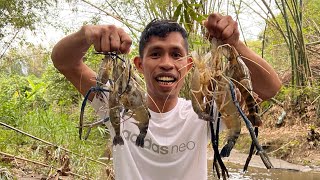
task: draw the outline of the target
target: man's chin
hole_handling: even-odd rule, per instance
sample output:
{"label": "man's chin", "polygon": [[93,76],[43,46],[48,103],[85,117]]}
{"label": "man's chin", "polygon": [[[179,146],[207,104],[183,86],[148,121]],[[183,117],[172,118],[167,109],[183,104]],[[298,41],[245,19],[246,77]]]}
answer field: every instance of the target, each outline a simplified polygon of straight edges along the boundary
{"label": "man's chin", "polygon": [[157,93],[160,97],[161,95],[161,98],[168,98],[169,95],[170,99],[172,97],[177,97],[179,93],[179,88],[178,88],[176,83],[168,85],[158,84],[157,90],[155,91],[158,91],[153,93]]}
{"label": "man's chin", "polygon": [[177,93],[173,91],[169,91],[171,92],[168,91],[166,92],[162,92],[161,95],[163,99],[170,99],[178,97]]}

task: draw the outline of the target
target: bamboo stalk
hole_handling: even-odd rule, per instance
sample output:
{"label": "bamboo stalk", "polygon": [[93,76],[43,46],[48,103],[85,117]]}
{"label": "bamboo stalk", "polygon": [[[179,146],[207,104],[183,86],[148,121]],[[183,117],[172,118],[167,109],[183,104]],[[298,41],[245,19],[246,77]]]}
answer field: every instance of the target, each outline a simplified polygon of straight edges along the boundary
{"label": "bamboo stalk", "polygon": [[236,7],[234,0],[232,0],[232,3],[235,11],[236,17],[237,22],[238,22],[241,34],[242,34],[243,40],[246,46],[247,46],[246,38],[245,38],[241,23],[239,17],[239,13],[241,6],[242,0],[240,0],[240,3],[238,9]]}
{"label": "bamboo stalk", "polygon": [[[287,35],[289,44],[288,45],[290,53],[291,56],[290,56],[292,67],[291,66],[292,74],[292,81],[291,81],[293,86],[297,85],[295,84],[300,84],[296,74],[297,74],[297,72],[296,70],[298,66],[296,65],[300,63],[297,63],[296,60],[296,55],[294,51],[294,43],[292,35],[290,29],[291,28],[289,23],[288,20],[288,16],[286,10],[286,5],[284,1],[285,0],[281,0],[282,6],[282,10],[279,4],[275,1],[279,9],[281,10],[283,17],[284,18],[287,31]],[[295,82],[297,83],[294,83]]]}
{"label": "bamboo stalk", "polygon": [[314,42],[306,43],[306,46],[311,46],[320,44],[320,41],[316,41]]}

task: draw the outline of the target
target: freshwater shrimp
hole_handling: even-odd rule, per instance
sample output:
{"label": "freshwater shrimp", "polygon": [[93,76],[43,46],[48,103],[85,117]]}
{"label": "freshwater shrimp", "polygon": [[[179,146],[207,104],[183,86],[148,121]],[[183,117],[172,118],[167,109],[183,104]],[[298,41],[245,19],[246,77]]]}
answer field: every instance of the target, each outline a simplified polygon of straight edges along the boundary
{"label": "freshwater shrimp", "polygon": [[[214,64],[220,66],[222,65],[219,63],[227,63],[224,70],[222,72],[220,67],[216,67],[219,73],[215,73],[214,79],[216,83],[215,91],[217,92],[215,99],[216,102],[222,117],[226,125],[228,130],[227,134],[226,141],[227,142],[221,150],[220,155],[223,157],[228,157],[230,154],[241,132],[241,115],[234,101],[239,101],[232,98],[232,91],[235,90],[231,83],[230,79],[234,79],[240,85],[236,87],[239,88],[241,95],[246,96],[250,95],[246,89],[250,89],[252,93],[252,88],[250,75],[248,69],[241,59],[237,59],[237,53],[234,48],[228,45],[218,45],[222,44],[213,39],[213,43],[216,48],[212,50]],[[248,109],[252,109],[250,104],[246,103]],[[222,60],[226,57],[227,62]],[[225,72],[225,75],[222,73]],[[248,100],[248,98],[245,99]]]}
{"label": "freshwater shrimp", "polygon": [[[228,129],[227,144],[222,148],[221,155],[224,157],[229,156],[232,149],[241,132],[241,118],[236,106],[232,101],[230,89],[230,79],[234,79],[238,83],[238,87],[241,93],[245,98],[246,104],[249,111],[249,118],[253,125],[260,125],[261,121],[255,113],[257,108],[254,100],[251,95],[252,91],[252,86],[249,71],[234,48],[228,45],[219,45],[220,44],[215,38],[212,42],[211,56],[205,55],[205,57],[200,64],[200,66],[196,59],[195,63],[197,68],[201,68],[204,73],[199,78],[203,77],[204,81],[193,81],[193,84],[200,84],[205,87],[196,91],[192,91],[195,96],[199,96],[199,91],[202,91],[206,98],[205,102],[211,99],[214,99]],[[196,102],[200,102],[203,101],[201,96],[197,98]],[[202,114],[208,114],[209,112],[202,111]],[[199,76],[195,70],[195,77]],[[228,60],[226,65],[225,63],[224,58]],[[213,89],[211,91],[205,90],[209,88]],[[197,113],[200,109],[195,108]],[[211,70],[208,70],[207,66],[209,66]]]}
{"label": "freshwater shrimp", "polygon": [[192,52],[191,54],[193,58],[194,64],[194,68],[192,76],[191,85],[191,91],[192,95],[191,96],[192,106],[194,110],[198,115],[199,118],[208,121],[210,125],[212,146],[214,151],[214,156],[213,167],[216,167],[216,171],[219,179],[220,179],[220,174],[217,162],[215,161],[217,160],[220,166],[222,173],[223,178],[229,177],[228,171],[221,158],[218,147],[218,140],[214,132],[213,123],[214,119],[213,115],[214,99],[214,89],[218,81],[214,79],[215,75],[223,71],[218,68],[223,68],[217,64],[212,63],[212,55],[210,52],[204,55],[205,56],[201,56],[196,52]]}
{"label": "freshwater shrimp", "polygon": [[120,122],[121,118],[120,114],[121,110],[120,99],[120,95],[122,92],[122,81],[123,83],[122,73],[124,69],[124,67],[115,59],[113,62],[113,67],[114,67],[112,75],[114,81],[111,81],[111,91],[109,95],[109,105],[110,111],[109,118],[110,116],[110,121],[115,132],[115,136],[113,139],[113,144],[114,146],[118,144],[123,146],[124,142],[123,139],[120,134]]}
{"label": "freshwater shrimp", "polygon": [[[150,114],[147,107],[145,97],[143,93],[138,87],[140,87],[142,83],[139,80],[133,70],[129,61],[127,61],[121,66],[115,66],[118,67],[117,73],[114,74],[114,78],[118,77],[117,84],[119,85],[114,89],[119,93],[111,96],[118,96],[118,102],[114,104],[121,104],[123,108],[132,112],[132,117],[138,122],[134,123],[139,127],[140,133],[136,140],[136,145],[144,148],[144,140],[147,133],[148,126],[150,117]],[[118,128],[120,134],[120,127],[116,126],[117,130]],[[127,70],[124,69],[127,68]],[[114,98],[116,97],[111,97]],[[110,110],[111,111],[112,107]]]}
{"label": "freshwater shrimp", "polygon": [[[85,137],[86,140],[89,135],[91,128],[92,127],[110,120],[111,123],[115,131],[115,136],[113,140],[113,146],[118,144],[122,145],[124,143],[122,138],[120,135],[120,114],[121,108],[119,100],[119,90],[122,86],[121,82],[121,78],[119,82],[114,81],[114,79],[118,79],[124,69],[118,61],[118,59],[123,60],[119,58],[117,54],[112,52],[102,53],[104,52],[98,52],[95,54],[103,54],[106,56],[102,60],[96,79],[96,86],[89,89],[89,90],[85,96],[84,100],[81,107],[80,119],[79,132],[79,136],[81,140],[82,134],[82,127],[88,126],[89,129]],[[100,101],[109,106],[109,113],[109,117],[87,125],[83,125],[83,119],[84,109],[89,96],[92,92],[96,92],[96,98],[99,98]],[[104,92],[109,92],[109,97],[108,95]],[[105,85],[109,82],[110,86]]]}
{"label": "freshwater shrimp", "polygon": [[139,127],[140,133],[137,138],[136,141],[136,145],[142,147],[144,147],[144,140],[147,133],[149,122],[150,117],[151,117],[146,104],[146,100],[145,95],[141,92],[137,85],[142,83],[139,80],[138,75],[131,73],[133,76],[130,81],[126,89],[127,89],[121,96],[121,101],[125,108],[131,110],[133,113],[133,118],[138,122],[134,123]]}
{"label": "freshwater shrimp", "polygon": [[210,61],[211,55],[210,53],[207,53],[204,57],[200,56],[197,52],[193,51],[191,54],[195,65],[191,79],[191,91],[192,95],[191,96],[192,106],[195,112],[198,114],[199,118],[204,120],[209,121],[211,120],[210,111],[207,110],[208,104],[206,104],[212,102],[212,95],[213,91],[209,88],[213,89],[211,80],[212,76],[212,72],[211,68],[207,68],[207,63],[205,63]]}
{"label": "freshwater shrimp", "polygon": [[226,70],[226,72],[225,70],[227,76],[232,78],[236,84],[236,86],[240,91],[245,101],[246,106],[249,112],[248,117],[248,118],[254,127],[258,127],[262,125],[262,122],[259,115],[258,116],[259,108],[259,107],[256,102],[253,95],[253,89],[249,70],[237,52],[234,47],[228,46],[227,46],[229,50],[228,56],[229,62],[228,66]]}
{"label": "freshwater shrimp", "polygon": [[[94,92],[96,92],[96,97],[100,99],[100,100],[104,102],[104,97],[106,97],[105,91],[106,92],[111,92],[109,91],[111,90],[107,89],[106,84],[110,78],[112,70],[112,62],[111,53],[107,53],[103,59],[100,65],[96,79],[96,85],[95,87],[91,87],[86,94],[82,103],[80,115],[79,130],[79,137],[81,140],[82,136],[83,127],[83,122],[84,110],[88,99],[90,94]],[[87,139],[90,132],[91,128],[89,128],[88,132],[85,138],[86,139]],[[104,54],[99,52],[98,52],[95,54]]]}
{"label": "freshwater shrimp", "polygon": [[[240,90],[242,97],[244,97],[245,103],[248,110],[248,115],[246,116],[242,110],[237,100],[232,95],[232,99],[245,123],[248,130],[249,130],[252,141],[248,157],[244,166],[244,171],[246,171],[253,154],[254,148],[256,148],[263,162],[268,169],[273,167],[266,153],[264,152],[257,139],[258,135],[258,128],[262,123],[260,116],[258,115],[259,111],[259,107],[254,98],[253,93],[253,89],[250,75],[249,70],[237,52],[234,47],[228,46],[227,47],[229,53],[225,54],[228,58],[229,62],[228,66],[226,70],[226,75],[232,79],[235,83],[236,87]],[[232,145],[232,141],[231,142],[228,138],[228,142],[225,147]],[[230,83],[230,90],[232,94],[232,88]],[[220,152],[223,153],[223,151]],[[231,139],[232,140],[232,136]]]}
{"label": "freshwater shrimp", "polygon": [[[219,111],[224,122],[228,130],[226,140],[227,142],[223,147],[220,152],[221,157],[228,157],[236,142],[241,132],[241,119],[240,115],[236,106],[232,100],[230,89],[230,84],[226,82],[223,83],[225,84],[219,86],[215,89],[218,91],[224,91],[225,93],[218,94],[216,98],[216,103],[219,109]],[[221,83],[223,82],[218,82]],[[220,97],[223,96],[225,97]]]}

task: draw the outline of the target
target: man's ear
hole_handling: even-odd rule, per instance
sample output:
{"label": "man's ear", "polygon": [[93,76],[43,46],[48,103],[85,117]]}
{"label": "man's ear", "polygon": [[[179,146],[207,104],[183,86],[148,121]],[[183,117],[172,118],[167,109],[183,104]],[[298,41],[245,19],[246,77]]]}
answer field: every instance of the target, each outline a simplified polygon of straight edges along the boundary
{"label": "man's ear", "polygon": [[138,73],[143,73],[143,69],[142,60],[140,57],[141,56],[137,56],[134,58],[134,62],[136,69],[140,72]]}
{"label": "man's ear", "polygon": [[188,63],[187,67],[187,71],[189,71],[193,66],[193,61],[192,57],[188,57],[187,62]]}

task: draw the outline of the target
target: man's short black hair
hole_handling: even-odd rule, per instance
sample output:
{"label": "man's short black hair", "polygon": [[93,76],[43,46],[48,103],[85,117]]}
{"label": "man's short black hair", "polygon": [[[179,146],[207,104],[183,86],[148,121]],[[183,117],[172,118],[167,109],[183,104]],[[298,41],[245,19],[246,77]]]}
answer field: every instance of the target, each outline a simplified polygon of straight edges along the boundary
{"label": "man's short black hair", "polygon": [[152,20],[146,27],[142,33],[140,38],[139,47],[139,54],[142,59],[143,56],[144,48],[149,41],[152,36],[154,36],[164,38],[170,33],[173,32],[179,32],[182,36],[184,40],[186,49],[188,52],[188,46],[187,33],[185,29],[180,25],[176,22],[171,20],[160,20],[154,19],[156,20]]}

